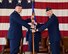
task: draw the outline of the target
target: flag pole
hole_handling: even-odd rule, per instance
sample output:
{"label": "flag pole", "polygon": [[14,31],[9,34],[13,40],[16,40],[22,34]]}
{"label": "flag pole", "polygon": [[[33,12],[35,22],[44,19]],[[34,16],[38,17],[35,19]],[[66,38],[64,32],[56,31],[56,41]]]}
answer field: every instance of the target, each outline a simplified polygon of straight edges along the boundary
{"label": "flag pole", "polygon": [[[35,54],[34,42],[34,32],[32,32],[32,54]],[[34,0],[32,0],[32,16],[34,16]],[[33,21],[32,24],[34,25]],[[35,29],[34,27],[33,29]]]}
{"label": "flag pole", "polygon": [[32,54],[35,54],[34,47],[34,32],[32,32],[32,40],[33,50]]}

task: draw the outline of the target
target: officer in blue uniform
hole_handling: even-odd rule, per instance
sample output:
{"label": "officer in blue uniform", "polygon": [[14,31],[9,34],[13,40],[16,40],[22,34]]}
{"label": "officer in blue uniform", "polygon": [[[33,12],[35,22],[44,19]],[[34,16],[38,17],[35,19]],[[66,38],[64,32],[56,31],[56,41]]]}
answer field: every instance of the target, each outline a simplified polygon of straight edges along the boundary
{"label": "officer in blue uniform", "polygon": [[37,29],[38,32],[40,32],[46,29],[47,27],[48,29],[49,35],[50,45],[52,54],[60,54],[60,36],[59,27],[59,23],[57,18],[53,13],[52,9],[49,7],[47,7],[46,10],[46,12],[49,17],[49,18],[48,22],[44,24],[44,25]]}
{"label": "officer in blue uniform", "polygon": [[20,41],[22,37],[22,26],[24,26],[29,29],[27,30],[30,30],[30,25],[29,25],[26,23],[30,20],[22,20],[22,19],[19,13],[22,11],[22,7],[21,4],[17,4],[15,8],[15,10],[10,16],[10,27],[8,33],[8,38],[10,42],[10,54],[17,54],[19,51]]}

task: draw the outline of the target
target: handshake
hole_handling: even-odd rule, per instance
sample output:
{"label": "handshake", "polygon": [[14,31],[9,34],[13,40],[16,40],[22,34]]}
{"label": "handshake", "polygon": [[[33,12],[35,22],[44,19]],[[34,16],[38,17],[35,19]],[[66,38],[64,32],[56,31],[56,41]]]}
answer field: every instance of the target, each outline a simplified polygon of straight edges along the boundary
{"label": "handshake", "polygon": [[33,32],[37,32],[38,30],[37,28],[36,30],[37,23],[35,22],[33,23],[28,23],[31,27],[31,31]]}
{"label": "handshake", "polygon": [[37,32],[38,30],[37,28],[36,30],[36,25],[33,25],[32,23],[31,28],[32,33],[33,32]]}

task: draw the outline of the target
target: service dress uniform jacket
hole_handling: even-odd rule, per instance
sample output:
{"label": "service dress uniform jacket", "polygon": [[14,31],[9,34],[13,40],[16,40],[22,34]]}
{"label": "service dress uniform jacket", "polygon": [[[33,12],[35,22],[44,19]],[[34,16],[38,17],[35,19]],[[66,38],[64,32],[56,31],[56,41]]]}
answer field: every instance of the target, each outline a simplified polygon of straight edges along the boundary
{"label": "service dress uniform jacket", "polygon": [[22,19],[21,18],[20,14],[15,11],[10,15],[10,27],[8,33],[8,38],[10,42],[10,54],[17,54],[19,51],[20,41],[22,37],[22,26],[24,26],[29,29],[27,30],[30,30],[30,25],[27,24],[27,21],[26,21]]}
{"label": "service dress uniform jacket", "polygon": [[49,18],[48,22],[44,24],[44,25],[39,28],[38,29],[39,33],[40,32],[46,29],[47,28],[48,28],[49,36],[50,41],[51,45],[52,54],[60,54],[60,35],[61,37],[59,30],[59,23],[57,18],[53,13],[51,17],[52,18]]}

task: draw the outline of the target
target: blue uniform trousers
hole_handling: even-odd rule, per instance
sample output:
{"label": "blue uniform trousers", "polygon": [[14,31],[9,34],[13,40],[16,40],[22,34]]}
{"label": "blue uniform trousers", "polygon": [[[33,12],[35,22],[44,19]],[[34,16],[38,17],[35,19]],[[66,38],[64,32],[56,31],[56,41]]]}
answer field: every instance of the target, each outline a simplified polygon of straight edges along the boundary
{"label": "blue uniform trousers", "polygon": [[21,38],[17,39],[19,38],[16,38],[8,40],[10,41],[10,54],[17,54],[19,51],[20,42]]}
{"label": "blue uniform trousers", "polygon": [[60,42],[58,41],[53,41],[55,42],[51,42],[50,45],[52,54],[60,54]]}

